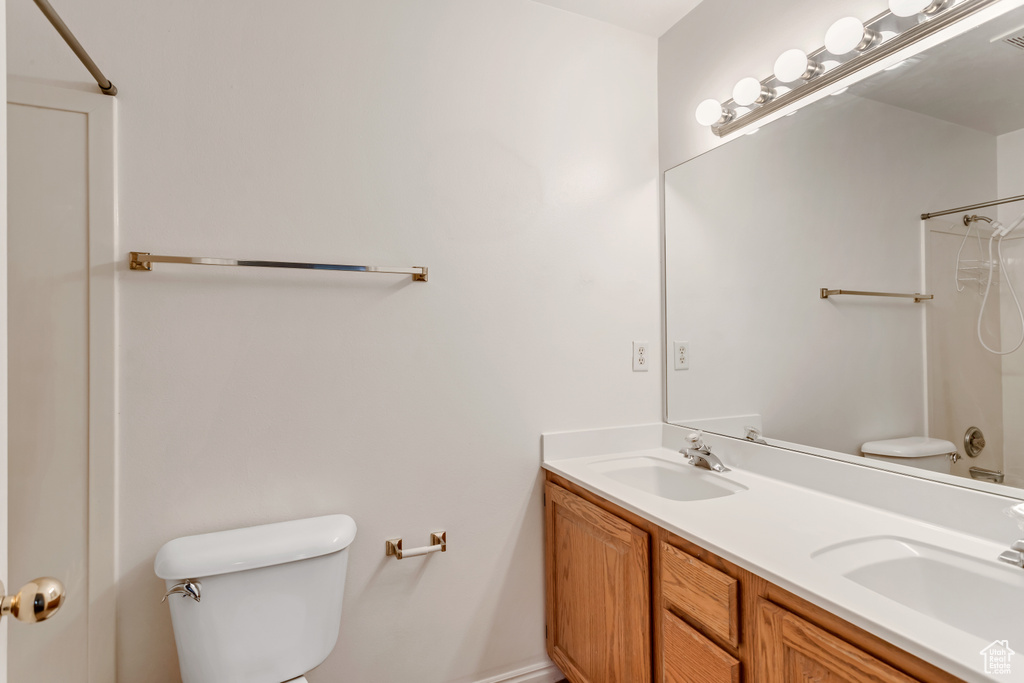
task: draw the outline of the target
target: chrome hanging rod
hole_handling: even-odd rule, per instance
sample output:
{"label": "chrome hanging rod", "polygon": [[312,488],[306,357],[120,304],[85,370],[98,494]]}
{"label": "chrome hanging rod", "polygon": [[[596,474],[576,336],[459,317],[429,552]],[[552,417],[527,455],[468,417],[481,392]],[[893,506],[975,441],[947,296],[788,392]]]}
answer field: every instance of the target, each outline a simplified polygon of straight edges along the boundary
{"label": "chrome hanging rod", "polygon": [[104,94],[113,96],[117,95],[117,89],[114,85],[102,72],[68,27],[47,0],[34,0],[35,3],[97,82],[99,88]]}
{"label": "chrome hanging rod", "polygon": [[864,296],[898,298],[912,298],[917,303],[933,299],[935,295],[914,293],[915,294],[862,291],[846,290],[838,289],[832,290],[825,288],[820,289],[820,299],[827,299],[832,296],[843,295]]}
{"label": "chrome hanging rod", "polygon": [[1013,197],[987,202],[936,212],[921,214],[921,220],[927,220],[931,218],[974,210],[978,209],[1006,204],[1015,202],[1024,201],[1024,195],[1020,195]]}
{"label": "chrome hanging rod", "polygon": [[278,268],[360,272],[411,275],[414,281],[428,282],[428,268],[416,266],[412,267],[394,267],[326,264],[297,262],[265,261],[201,257],[189,257],[154,255],[147,252],[130,252],[130,270],[152,271],[152,263],[163,263]]}

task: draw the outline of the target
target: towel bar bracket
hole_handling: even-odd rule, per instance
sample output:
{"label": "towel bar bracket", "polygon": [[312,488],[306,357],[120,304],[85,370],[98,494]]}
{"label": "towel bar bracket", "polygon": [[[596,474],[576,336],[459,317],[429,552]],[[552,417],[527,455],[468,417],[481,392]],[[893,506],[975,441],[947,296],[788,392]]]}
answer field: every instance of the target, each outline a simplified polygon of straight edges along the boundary
{"label": "towel bar bracket", "polygon": [[152,271],[152,264],[148,261],[140,257],[149,256],[150,252],[130,252],[130,269],[135,270]]}

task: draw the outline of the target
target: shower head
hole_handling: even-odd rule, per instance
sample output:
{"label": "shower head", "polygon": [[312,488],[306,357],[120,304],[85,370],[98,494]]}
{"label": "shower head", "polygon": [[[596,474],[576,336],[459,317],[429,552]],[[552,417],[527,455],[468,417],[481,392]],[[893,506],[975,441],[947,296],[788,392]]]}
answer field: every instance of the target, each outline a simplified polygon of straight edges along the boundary
{"label": "shower head", "polygon": [[984,221],[992,225],[993,220],[985,216],[975,215],[964,215],[963,222],[965,226],[969,226],[973,222]]}

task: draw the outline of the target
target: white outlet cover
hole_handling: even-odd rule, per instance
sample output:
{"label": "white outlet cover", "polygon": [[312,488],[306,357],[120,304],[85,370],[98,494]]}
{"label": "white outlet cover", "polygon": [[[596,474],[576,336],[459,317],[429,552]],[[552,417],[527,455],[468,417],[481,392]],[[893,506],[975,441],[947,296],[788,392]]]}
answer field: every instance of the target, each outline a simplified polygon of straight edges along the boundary
{"label": "white outlet cover", "polygon": [[689,342],[683,341],[678,341],[673,343],[673,361],[675,370],[689,370]]}
{"label": "white outlet cover", "polygon": [[633,356],[632,367],[634,372],[647,372],[650,364],[650,360],[649,343],[640,341],[633,341]]}

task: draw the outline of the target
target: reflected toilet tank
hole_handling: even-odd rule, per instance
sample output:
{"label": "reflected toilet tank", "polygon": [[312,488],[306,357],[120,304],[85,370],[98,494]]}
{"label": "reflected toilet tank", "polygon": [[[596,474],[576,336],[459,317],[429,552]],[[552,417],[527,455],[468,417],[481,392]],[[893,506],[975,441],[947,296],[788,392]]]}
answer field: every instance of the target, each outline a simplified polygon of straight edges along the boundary
{"label": "reflected toilet tank", "polygon": [[183,683],[280,683],[299,677],[323,662],[334,648],[338,637],[348,559],[348,547],[356,535],[356,524],[348,515],[332,515],[179,538],[165,544],[156,556],[155,573],[165,579]]}
{"label": "reflected toilet tank", "polygon": [[864,443],[860,450],[865,457],[936,472],[951,473],[952,455],[958,451],[953,443],[945,440],[916,436],[902,438],[876,441]]}

